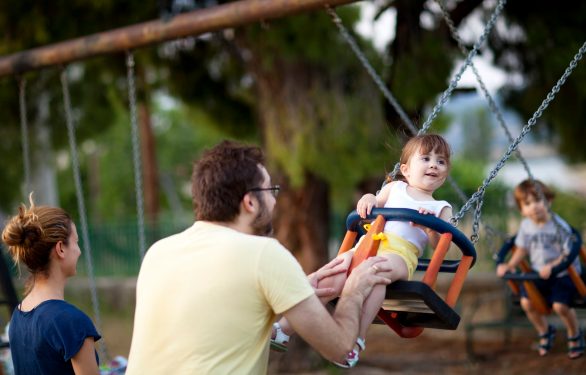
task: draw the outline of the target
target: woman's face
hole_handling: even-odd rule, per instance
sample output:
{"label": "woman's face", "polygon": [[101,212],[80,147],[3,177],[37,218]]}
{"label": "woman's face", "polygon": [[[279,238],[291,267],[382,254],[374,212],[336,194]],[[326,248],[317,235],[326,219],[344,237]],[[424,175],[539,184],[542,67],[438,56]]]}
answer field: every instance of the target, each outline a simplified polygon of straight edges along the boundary
{"label": "woman's face", "polygon": [[81,251],[78,242],[78,236],[75,223],[71,223],[71,232],[68,239],[68,243],[63,245],[65,252],[65,267],[64,269],[66,276],[73,276],[77,273],[76,269],[78,260],[81,254]]}

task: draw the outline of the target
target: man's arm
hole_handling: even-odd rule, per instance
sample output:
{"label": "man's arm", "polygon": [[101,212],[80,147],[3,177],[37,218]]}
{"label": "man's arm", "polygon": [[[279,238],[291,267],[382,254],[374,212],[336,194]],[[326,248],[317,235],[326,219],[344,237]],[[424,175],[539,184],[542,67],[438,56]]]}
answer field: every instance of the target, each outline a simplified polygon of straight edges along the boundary
{"label": "man's arm", "polygon": [[366,260],[354,270],[347,280],[333,315],[330,315],[315,294],[309,297],[288,310],[283,314],[298,334],[324,357],[332,361],[343,362],[346,356],[354,347],[358,334],[362,305],[374,286],[378,284],[388,284],[392,281],[377,274],[381,272],[391,271],[383,266],[383,258],[375,257]]}

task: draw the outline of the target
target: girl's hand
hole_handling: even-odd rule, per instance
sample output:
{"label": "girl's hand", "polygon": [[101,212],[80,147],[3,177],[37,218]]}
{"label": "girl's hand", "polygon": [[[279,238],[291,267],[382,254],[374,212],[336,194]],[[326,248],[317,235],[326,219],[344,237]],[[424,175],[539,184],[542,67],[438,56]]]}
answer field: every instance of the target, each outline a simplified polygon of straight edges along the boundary
{"label": "girl's hand", "polygon": [[[428,237],[433,233],[435,233],[436,232],[432,230],[425,226],[412,222],[410,222],[411,225],[415,227],[418,227],[425,231],[427,233]],[[421,206],[418,210],[419,213],[424,215],[428,215],[430,214],[435,216],[435,212],[431,210],[426,209],[422,207]]]}
{"label": "girl's hand", "polygon": [[430,214],[435,215],[435,212],[431,210],[421,207],[418,209],[418,212],[421,214],[427,215]]}
{"label": "girl's hand", "polygon": [[496,271],[497,276],[502,278],[507,272],[511,271],[509,266],[505,263],[502,263],[498,265]]}
{"label": "girl's hand", "polygon": [[370,194],[366,194],[358,201],[356,210],[360,217],[365,219],[367,215],[371,213],[373,207],[376,207],[377,202],[376,200],[376,196],[373,194],[368,193]]}

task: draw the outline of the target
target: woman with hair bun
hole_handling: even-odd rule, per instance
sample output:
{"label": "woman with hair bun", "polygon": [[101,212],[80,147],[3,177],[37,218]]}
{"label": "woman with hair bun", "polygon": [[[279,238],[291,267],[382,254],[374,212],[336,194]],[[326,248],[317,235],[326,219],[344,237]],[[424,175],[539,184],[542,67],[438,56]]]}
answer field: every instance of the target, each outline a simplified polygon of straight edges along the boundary
{"label": "woman with hair bun", "polygon": [[29,209],[23,203],[18,210],[18,214],[9,219],[2,233],[2,238],[16,264],[26,266],[30,275],[25,288],[25,297],[14,311],[10,322],[9,335],[10,347],[16,375],[41,374],[99,374],[97,354],[93,343],[101,338],[90,318],[80,310],[64,300],[64,291],[67,279],[76,274],[76,265],[81,252],[79,247],[76,227],[69,214],[60,208],[47,206],[34,206],[31,193]]}

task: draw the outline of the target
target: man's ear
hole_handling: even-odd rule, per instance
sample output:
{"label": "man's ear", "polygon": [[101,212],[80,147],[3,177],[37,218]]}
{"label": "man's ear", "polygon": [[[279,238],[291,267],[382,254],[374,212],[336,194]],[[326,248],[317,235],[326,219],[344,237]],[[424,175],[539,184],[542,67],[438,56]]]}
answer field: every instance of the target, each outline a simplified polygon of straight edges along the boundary
{"label": "man's ear", "polygon": [[252,212],[256,211],[256,207],[259,203],[254,199],[252,194],[248,193],[246,193],[243,198],[241,202],[243,208],[245,212]]}

